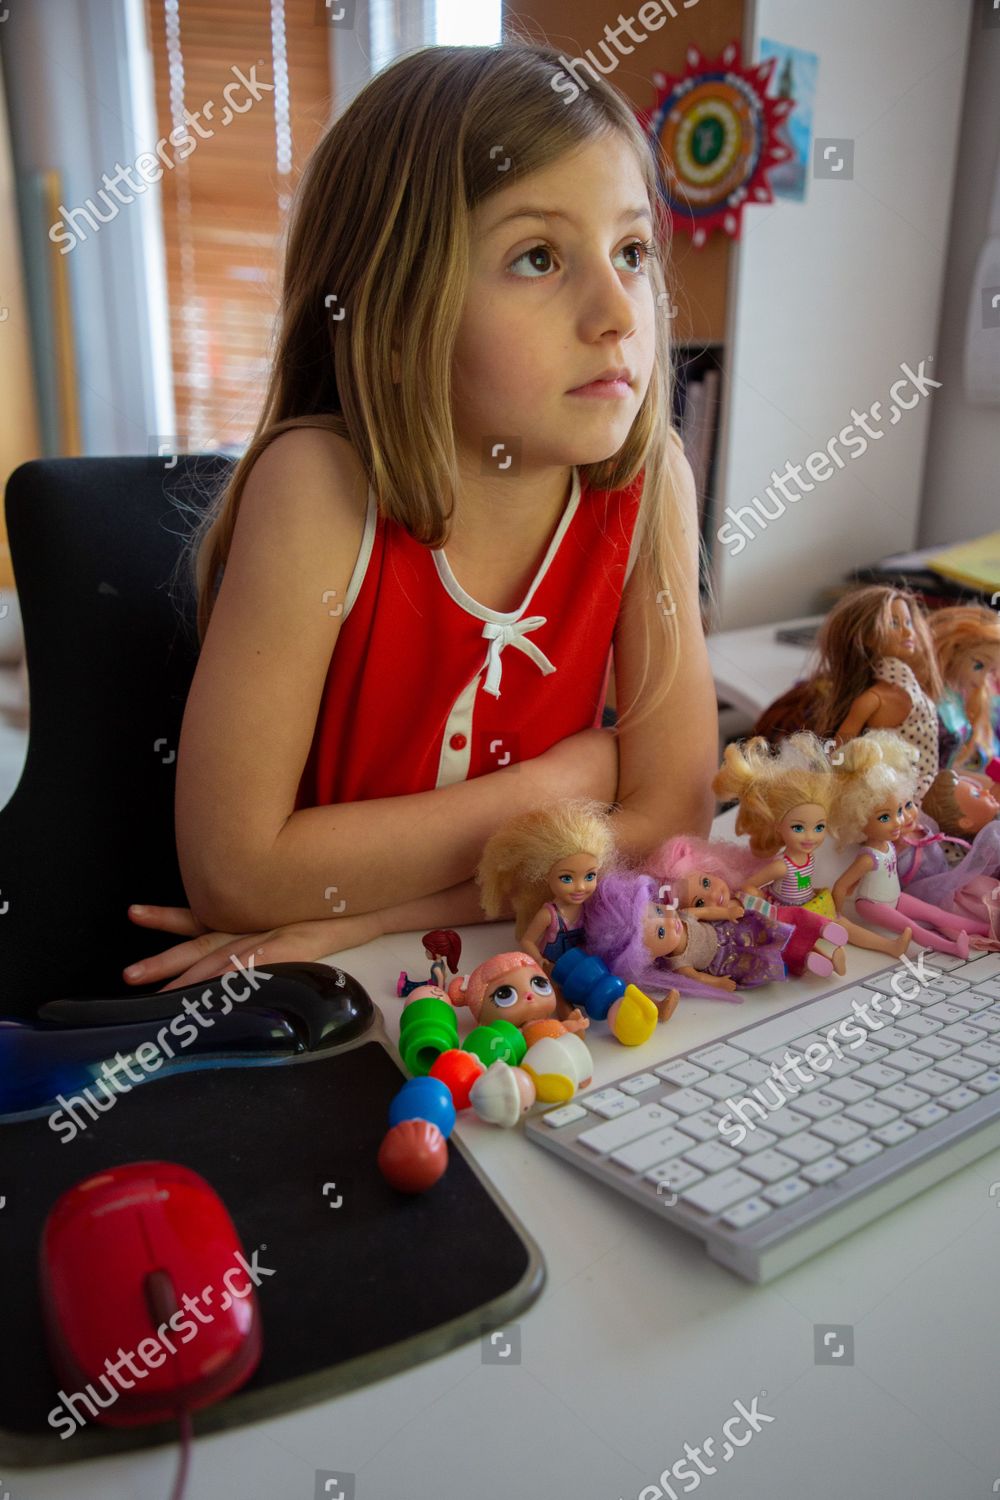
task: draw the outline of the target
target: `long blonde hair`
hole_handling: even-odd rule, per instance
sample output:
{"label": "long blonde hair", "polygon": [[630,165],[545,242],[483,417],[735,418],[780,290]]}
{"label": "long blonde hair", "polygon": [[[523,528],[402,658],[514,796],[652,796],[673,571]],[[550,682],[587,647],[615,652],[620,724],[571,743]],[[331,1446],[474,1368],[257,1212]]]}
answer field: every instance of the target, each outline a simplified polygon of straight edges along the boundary
{"label": "long blonde hair", "polygon": [[774,750],[763,735],[728,745],[720,768],[713,781],[713,790],[720,799],[738,798],[739,806],[735,827],[736,834],[748,834],[752,852],[762,858],[773,856],[783,847],[784,841],[778,825],[789,809],[811,803],[824,807],[829,813],[835,789],[830,767],[819,739],[810,732],[804,731],[784,738]]}
{"label": "long blonde hair", "polygon": [[[946,685],[956,687],[958,667],[962,657],[987,647],[1000,647],[1000,621],[994,611],[982,604],[972,603],[939,609],[930,615],[929,626],[937,651],[942,677]],[[987,761],[992,757],[995,734],[992,722],[992,699],[988,677],[984,672],[982,679],[964,697],[965,712],[972,729],[971,746],[982,753]]]}
{"label": "long blonde hair", "polygon": [[[646,187],[657,251],[645,261],[657,310],[668,296],[669,218],[659,196],[653,148],[626,98],[598,76],[569,108],[552,83],[565,70],[555,49],[509,35],[498,46],[433,46],[403,56],[372,79],[326,132],[305,166],[291,213],[273,363],[260,418],[250,443],[190,540],[199,642],[204,640],[222,570],[228,557],[246,478],[266,444],[292,426],[320,426],[350,440],[363,465],[383,516],[401,524],[419,542],[436,549],[446,542],[460,487],[450,394],[452,354],[469,284],[470,213],[492,194],[586,144],[617,134],[633,147]],[[645,624],[645,659],[639,685],[620,722],[633,718],[654,663],[659,692],[646,696],[641,720],[663,696],[677,672],[681,619],[691,593],[670,534],[677,521],[675,468],[680,441],[671,424],[673,386],[668,317],[657,314],[655,362],[645,396],[623,446],[599,463],[579,465],[582,485],[595,489],[623,488],[645,471],[636,535],[637,558],[649,567],[652,590],[671,602],[656,612],[655,641]],[[512,165],[500,174],[495,161],[497,141]]]}
{"label": "long blonde hair", "polygon": [[615,859],[615,843],[610,821],[603,805],[591,799],[573,798],[514,817],[493,833],[485,844],[476,874],[483,911],[491,918],[500,916],[508,899],[514,907],[516,932],[519,938],[545,902],[552,899],[546,876],[556,862],[583,851],[594,857],[598,874]]}
{"label": "long blonde hair", "polygon": [[835,735],[858,696],[873,685],[875,661],[887,654],[893,602],[903,600],[910,610],[917,646],[910,663],[915,676],[926,693],[936,702],[941,696],[942,686],[934,645],[923,608],[918,598],[908,590],[870,584],[844,596],[830,611],[822,624],[817,641],[818,664],[814,675],[830,684],[819,710],[822,721],[816,728],[823,735]]}

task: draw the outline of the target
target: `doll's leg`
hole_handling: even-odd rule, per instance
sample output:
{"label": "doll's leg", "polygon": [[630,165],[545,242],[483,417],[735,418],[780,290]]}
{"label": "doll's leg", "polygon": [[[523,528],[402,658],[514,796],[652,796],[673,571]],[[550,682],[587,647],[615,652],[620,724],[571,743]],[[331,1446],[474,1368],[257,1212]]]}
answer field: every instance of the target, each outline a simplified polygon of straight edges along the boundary
{"label": "doll's leg", "polygon": [[898,908],[906,914],[916,918],[929,925],[947,933],[973,933],[983,936],[991,936],[990,931],[986,923],[973,918],[950,912],[904,892],[898,903]]}
{"label": "doll's leg", "polygon": [[874,932],[870,929],[839,914],[838,921],[847,931],[850,944],[871,951],[879,951],[894,957],[900,957],[906,951],[912,936],[912,929],[907,925],[899,937],[893,938]]}
{"label": "doll's leg", "polygon": [[[912,923],[912,937],[922,944],[933,949],[965,958],[969,956],[969,942],[967,934],[962,933],[957,941],[953,942],[932,929]],[[897,930],[906,924],[906,915],[900,908],[862,898],[856,901],[855,908],[858,915],[868,920]]]}

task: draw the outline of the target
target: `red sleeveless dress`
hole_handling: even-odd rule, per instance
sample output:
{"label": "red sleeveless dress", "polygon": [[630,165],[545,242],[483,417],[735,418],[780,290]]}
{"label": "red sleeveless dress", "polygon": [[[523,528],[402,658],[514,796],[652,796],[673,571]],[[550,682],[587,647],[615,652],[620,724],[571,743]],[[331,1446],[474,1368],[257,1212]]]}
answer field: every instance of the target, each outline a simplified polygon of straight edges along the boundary
{"label": "red sleeveless dress", "polygon": [[364,533],[295,806],[319,806],[426,791],[537,756],[568,735],[600,723],[606,695],[612,641],[623,589],[634,559],[633,539],[644,471],[628,486],[615,491],[586,489],[574,467],[571,497],[520,608],[504,614],[477,603],[455,581],[443,549],[432,549],[414,540],[403,527],[380,516],[370,488]]}

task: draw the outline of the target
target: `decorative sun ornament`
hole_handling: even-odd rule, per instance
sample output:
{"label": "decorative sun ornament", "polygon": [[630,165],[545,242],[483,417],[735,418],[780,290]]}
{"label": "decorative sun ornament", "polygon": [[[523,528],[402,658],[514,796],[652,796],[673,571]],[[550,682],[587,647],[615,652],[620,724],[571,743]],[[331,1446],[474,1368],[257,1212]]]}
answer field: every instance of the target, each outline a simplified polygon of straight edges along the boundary
{"label": "decorative sun ornament", "polygon": [[687,49],[685,74],[674,78],[657,71],[651,76],[658,93],[652,108],[636,112],[640,122],[660,147],[660,191],[676,226],[691,234],[694,246],[700,248],[714,229],[721,228],[734,239],[740,236],[744,203],[774,201],[767,175],[774,166],[794,155],[790,146],[780,137],[778,127],[795,105],[793,99],[769,97],[766,92],[777,57],[747,68],[741,65],[739,42],[732,41],[715,61],[707,62],[695,45]]}

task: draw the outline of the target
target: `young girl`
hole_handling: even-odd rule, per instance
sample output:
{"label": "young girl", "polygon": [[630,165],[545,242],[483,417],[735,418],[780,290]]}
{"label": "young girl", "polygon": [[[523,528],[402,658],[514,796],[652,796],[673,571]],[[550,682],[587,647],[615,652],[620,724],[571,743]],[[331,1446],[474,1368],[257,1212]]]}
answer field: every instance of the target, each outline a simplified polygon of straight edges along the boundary
{"label": "young girl", "polygon": [[[187,702],[177,761],[176,827],[179,864],[193,910],[129,909],[134,920],[183,935],[200,934],[125,976],[143,984],[176,975],[168,989],[226,971],[236,957],[271,961],[327,956],[384,934],[482,921],[474,873],[484,842],[505,817],[567,794],[611,802],[618,846],[638,856],[680,829],[707,834],[714,809],[708,779],[717,733],[714,692],[699,612],[697,507],[691,472],[670,422],[672,382],[666,268],[668,218],[658,195],[655,158],[627,100],[599,77],[569,110],[552,84],[564,67],[557,51],[517,40],[495,47],[428,47],[394,62],[359,93],[312,153],[298,188],[287,245],[275,362],[257,431],[195,539],[201,655]],[[600,727],[613,651],[619,721],[613,733]]]}

